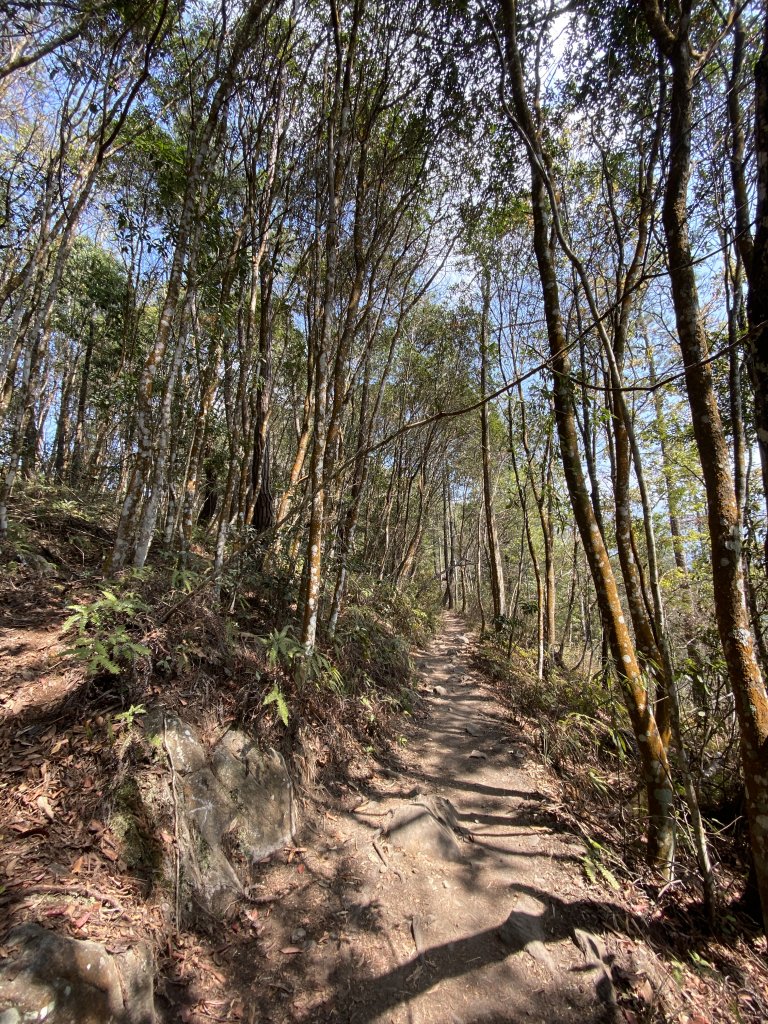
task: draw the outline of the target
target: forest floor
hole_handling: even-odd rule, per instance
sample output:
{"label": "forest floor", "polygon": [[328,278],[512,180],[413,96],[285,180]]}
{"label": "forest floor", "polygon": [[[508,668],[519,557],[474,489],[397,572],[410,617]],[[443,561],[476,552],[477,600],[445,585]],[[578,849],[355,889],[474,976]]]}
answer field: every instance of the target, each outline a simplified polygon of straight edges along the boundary
{"label": "forest floor", "polygon": [[260,865],[251,900],[233,919],[173,934],[162,911],[122,862],[102,815],[115,736],[129,725],[102,709],[94,692],[82,714],[82,674],[61,658],[61,597],[17,592],[14,620],[0,647],[4,683],[0,691],[0,799],[2,806],[0,885],[0,944],[6,926],[30,919],[78,938],[95,938],[117,952],[144,938],[153,942],[158,964],[158,1012],[165,1022],[245,1021],[254,1024],[385,1024],[491,1024],[495,1022],[677,1022],[687,1024],[761,1020],[768,1003],[768,983],[762,939],[717,947],[684,923],[670,930],[639,886],[612,889],[586,877],[584,845],[567,825],[555,776],[534,756],[527,728],[512,718],[472,662],[474,640],[462,619],[449,613],[429,650],[415,653],[420,700],[391,749],[371,758],[351,758],[348,775],[334,786],[305,786],[296,843]]}

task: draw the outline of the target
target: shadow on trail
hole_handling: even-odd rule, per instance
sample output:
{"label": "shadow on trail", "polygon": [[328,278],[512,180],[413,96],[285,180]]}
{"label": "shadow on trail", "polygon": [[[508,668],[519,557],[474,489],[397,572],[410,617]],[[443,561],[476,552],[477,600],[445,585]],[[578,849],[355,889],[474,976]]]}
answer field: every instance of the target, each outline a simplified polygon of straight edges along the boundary
{"label": "shadow on trail", "polygon": [[[510,960],[514,955],[523,952],[531,939],[543,932],[548,943],[572,938],[574,927],[599,927],[598,917],[608,915],[613,920],[623,910],[615,905],[583,901],[569,904],[533,887],[522,885],[511,887],[511,897],[515,893],[533,895],[545,905],[540,915],[512,910],[506,920],[472,935],[428,948],[419,956],[415,956],[385,974],[367,978],[356,971],[353,980],[343,968],[338,968],[333,977],[339,999],[332,1002],[338,1008],[350,990],[350,982],[365,995],[365,1005],[350,1006],[347,1014],[338,1018],[346,1024],[368,1024],[403,1006],[447,980],[456,979],[508,961],[506,975],[509,986],[515,986],[514,1016],[482,1013],[478,1016],[454,1016],[453,1020],[464,1024],[496,1022],[507,1024],[533,1016],[540,1019],[543,1009],[538,998],[543,989],[531,987],[529,973],[531,962]],[[563,1020],[572,1021],[577,1009],[584,1024],[597,1024],[609,1018],[606,1007],[594,1001],[593,996],[580,993],[571,979],[552,976],[546,986],[548,1024],[557,1024],[559,1003]],[[530,989],[531,995],[521,1003],[519,994],[524,987]]]}
{"label": "shadow on trail", "polygon": [[[530,795],[523,791],[512,789],[503,789],[478,782],[456,779],[454,776],[451,780],[451,787],[491,797],[498,797],[525,800],[531,800]],[[439,788],[445,783],[445,777],[430,774],[417,769],[411,769],[404,767],[397,773],[402,777],[421,783],[430,783]],[[371,799],[389,797],[391,792],[369,784],[366,788],[366,794]]]}

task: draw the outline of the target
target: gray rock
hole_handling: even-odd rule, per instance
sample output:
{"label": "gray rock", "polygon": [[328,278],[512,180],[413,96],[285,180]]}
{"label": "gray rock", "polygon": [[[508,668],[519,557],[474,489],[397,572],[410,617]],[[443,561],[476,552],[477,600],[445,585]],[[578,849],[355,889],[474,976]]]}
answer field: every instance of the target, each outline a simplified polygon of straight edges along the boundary
{"label": "gray rock", "polygon": [[448,690],[444,687],[440,685],[433,686],[433,693],[438,696],[443,696],[443,697],[448,695]]}
{"label": "gray rock", "polygon": [[213,770],[222,788],[227,790],[235,806],[235,814],[227,829],[237,841],[240,852],[250,863],[255,863],[289,843],[295,830],[292,786],[285,762],[281,755],[273,749],[263,753],[258,750],[252,740],[241,732],[231,731],[224,736],[213,753]]}
{"label": "gray rock", "polygon": [[206,752],[195,730],[175,716],[167,713],[160,709],[153,709],[144,718],[144,730],[151,743],[159,748],[166,756],[166,749],[170,753],[175,771],[182,776],[206,767]]}
{"label": "gray rock", "polygon": [[224,850],[223,843],[236,812],[233,802],[223,792],[214,774],[207,767],[184,778],[181,785],[182,805],[180,809],[183,821],[180,831],[180,851],[183,881],[192,891],[186,905],[188,916],[194,917],[194,903],[198,904],[217,917],[225,917],[231,905],[243,892],[243,884]]}
{"label": "gray rock", "polygon": [[183,796],[184,840],[181,845],[183,876],[191,884],[193,901],[217,917],[226,917],[242,894],[244,884],[250,880],[250,868],[258,861],[290,843],[295,829],[292,785],[283,759],[274,749],[262,754],[244,733],[232,731],[227,733],[212,752],[211,765],[182,777],[181,791]]}
{"label": "gray rock", "polygon": [[54,574],[56,571],[56,566],[42,555],[32,552],[25,552],[22,556],[22,561],[36,571],[46,575]]}
{"label": "gray rock", "polygon": [[465,732],[474,737],[479,737],[483,735],[483,729],[476,724],[470,722],[465,725]]}
{"label": "gray rock", "polygon": [[73,939],[55,934],[34,924],[26,924],[11,931],[4,942],[11,955],[0,966],[0,1023],[15,1024],[20,1021],[44,1020],[51,1024],[155,1024],[153,990],[154,968],[150,948],[143,943],[122,954],[110,954],[101,943]]}
{"label": "gray rock", "polygon": [[[135,781],[141,797],[139,801],[156,830],[162,827],[167,833],[178,829],[182,911],[185,918],[194,920],[200,910],[219,918],[226,917],[243,895],[244,887],[251,882],[252,865],[291,842],[296,825],[292,783],[282,756],[273,750],[262,753],[247,734],[231,729],[209,754],[193,727],[160,709],[148,713],[143,723],[150,742],[158,751],[158,761],[168,768],[168,752],[174,771],[159,775],[156,770],[139,775]],[[175,884],[177,868],[173,847],[163,849],[161,863],[156,866],[168,883]],[[121,822],[122,832],[128,836],[134,823]]]}

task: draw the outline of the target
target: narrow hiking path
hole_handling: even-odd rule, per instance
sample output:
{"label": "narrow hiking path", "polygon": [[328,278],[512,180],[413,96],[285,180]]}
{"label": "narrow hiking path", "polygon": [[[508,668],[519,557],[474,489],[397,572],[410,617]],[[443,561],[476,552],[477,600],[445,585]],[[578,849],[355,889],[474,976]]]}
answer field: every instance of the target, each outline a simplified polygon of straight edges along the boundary
{"label": "narrow hiking path", "polygon": [[[377,758],[359,756],[354,742],[345,747],[351,759],[344,777],[312,771],[326,753],[320,720],[302,738],[304,808],[293,840],[243,871],[249,881],[222,914],[199,909],[178,927],[178,899],[196,891],[169,887],[167,873],[143,876],[124,862],[112,816],[116,792],[109,771],[124,785],[126,768],[167,787],[178,815],[173,776],[143,739],[150,715],[125,732],[123,763],[106,726],[115,720],[115,705],[103,704],[82,722],[82,699],[75,690],[69,706],[44,704],[50,696],[34,668],[58,640],[34,621],[28,637],[12,637],[11,658],[24,648],[30,666],[20,666],[13,707],[49,707],[48,717],[33,724],[5,713],[5,775],[0,774],[0,794],[8,797],[0,879],[0,971],[11,962],[2,944],[6,927],[33,922],[46,933],[103,943],[106,952],[119,957],[143,943],[154,965],[147,990],[158,1011],[145,1017],[154,1024],[467,1024],[675,1020],[700,1023],[704,1018],[653,1014],[661,994],[672,987],[641,940],[643,919],[620,895],[613,900],[582,876],[583,846],[563,828],[555,781],[531,754],[528,741],[472,662],[473,638],[460,618],[446,613],[440,635],[426,652],[415,652],[420,696],[413,719],[402,719],[401,743],[383,744]],[[160,838],[172,854],[178,822],[155,808],[140,834]],[[223,721],[211,714],[204,745],[193,755],[213,764]],[[165,724],[187,700],[173,694],[174,706],[159,709]],[[612,974],[621,989],[621,1006],[613,1006]],[[636,983],[646,993],[633,1002]]]}
{"label": "narrow hiking path", "polygon": [[[588,947],[586,957],[573,940],[575,929],[602,929],[609,908],[590,899],[580,871],[581,844],[553,828],[545,791],[512,725],[470,662],[471,639],[458,616],[447,614],[441,636],[417,660],[427,710],[405,735],[398,769],[370,779],[365,797],[349,812],[326,816],[321,843],[303,851],[303,861],[314,877],[326,877],[325,934],[317,935],[319,904],[295,920],[305,925],[281,940],[305,942],[284,957],[283,968],[293,979],[289,1019],[311,1021],[332,1020],[360,1024],[462,1024],[610,1020],[616,1015],[610,973]],[[577,933],[590,948],[595,936]]]}

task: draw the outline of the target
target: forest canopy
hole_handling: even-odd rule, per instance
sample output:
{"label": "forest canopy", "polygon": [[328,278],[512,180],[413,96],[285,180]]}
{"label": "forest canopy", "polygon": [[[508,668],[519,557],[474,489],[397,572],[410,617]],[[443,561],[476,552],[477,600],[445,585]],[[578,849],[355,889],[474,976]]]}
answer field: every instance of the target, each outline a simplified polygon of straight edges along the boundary
{"label": "forest canopy", "polygon": [[405,594],[417,611],[442,603],[478,624],[499,664],[525,658],[542,694],[560,677],[609,695],[629,742],[643,802],[647,860],[669,878],[682,815],[709,908],[719,901],[710,836],[744,812],[763,917],[768,917],[768,529],[768,16],[758,1],[725,8],[708,0],[549,3],[506,0],[198,0],[33,0],[7,3],[0,33],[0,535],[6,564],[23,564],[29,537],[22,513],[29,495],[98,503],[111,537],[98,570],[109,581],[134,580],[154,565],[172,588],[201,591],[227,616],[265,585],[284,612],[296,665],[331,656],[338,631],[363,595],[386,591],[390,613]]}

